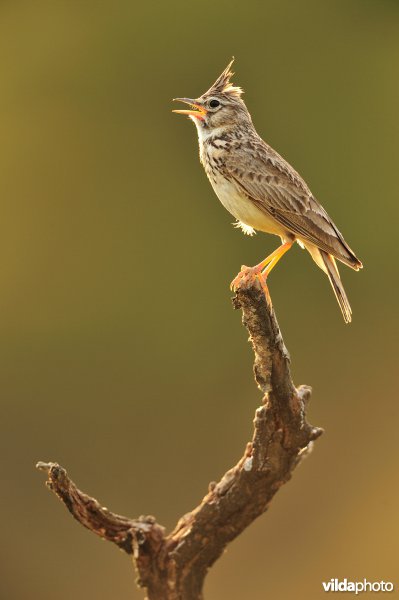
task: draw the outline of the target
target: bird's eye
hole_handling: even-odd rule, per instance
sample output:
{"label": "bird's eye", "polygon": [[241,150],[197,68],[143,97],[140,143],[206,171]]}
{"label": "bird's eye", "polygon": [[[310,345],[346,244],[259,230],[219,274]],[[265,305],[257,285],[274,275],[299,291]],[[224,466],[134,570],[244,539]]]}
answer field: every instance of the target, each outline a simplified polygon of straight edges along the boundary
{"label": "bird's eye", "polygon": [[220,102],[218,100],[214,99],[209,102],[210,109],[211,108],[218,108],[216,107],[220,106]]}

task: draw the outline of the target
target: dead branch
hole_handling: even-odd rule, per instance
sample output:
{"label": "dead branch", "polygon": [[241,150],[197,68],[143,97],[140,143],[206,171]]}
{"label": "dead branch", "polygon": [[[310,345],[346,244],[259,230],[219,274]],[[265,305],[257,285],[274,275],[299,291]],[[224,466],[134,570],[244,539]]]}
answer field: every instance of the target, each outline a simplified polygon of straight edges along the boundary
{"label": "dead branch", "polygon": [[306,386],[295,387],[291,378],[289,356],[281,335],[273,309],[267,303],[259,284],[238,288],[233,307],[242,310],[244,324],[248,331],[255,355],[254,372],[257,385],[264,394],[263,403],[255,412],[254,433],[238,463],[224,475],[218,483],[211,484],[208,492],[199,505],[179,520],[174,530],[169,534],[150,516],[131,519],[111,513],[94,499],[81,492],[69,478],[65,470],[56,463],[38,463],[37,467],[48,472],[47,485],[63,502],[77,521],[101,537],[113,542],[132,556],[139,576],[138,584],[146,589],[148,600],[203,600],[202,590],[207,571],[222,554],[227,544],[240,534],[244,529],[266,510],[271,500],[280,487],[289,480],[296,466],[309,451],[314,441],[323,431],[310,425],[306,421],[305,410],[312,390]]}

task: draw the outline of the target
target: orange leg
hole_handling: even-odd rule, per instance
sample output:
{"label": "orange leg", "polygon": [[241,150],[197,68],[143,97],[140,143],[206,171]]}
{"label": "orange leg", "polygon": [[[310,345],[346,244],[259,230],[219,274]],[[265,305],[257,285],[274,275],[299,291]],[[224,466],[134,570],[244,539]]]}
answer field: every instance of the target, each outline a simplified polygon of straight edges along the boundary
{"label": "orange leg", "polygon": [[292,242],[287,242],[283,244],[278,248],[261,263],[260,264],[266,263],[265,267],[262,270],[262,275],[266,280],[271,271],[282,257],[292,246],[294,242],[290,241]]}
{"label": "orange leg", "polygon": [[294,242],[285,242],[274,251],[256,266],[252,268],[256,270],[261,270],[262,272],[268,268],[269,273],[275,265],[280,259],[292,246]]}
{"label": "orange leg", "polygon": [[293,241],[284,243],[256,266],[252,267],[247,267],[243,265],[240,272],[232,282],[231,284],[231,288],[234,292],[241,285],[247,285],[251,283],[256,279],[258,279],[265,294],[267,300],[271,305],[271,302],[266,280],[269,274],[283,255],[292,247]]}

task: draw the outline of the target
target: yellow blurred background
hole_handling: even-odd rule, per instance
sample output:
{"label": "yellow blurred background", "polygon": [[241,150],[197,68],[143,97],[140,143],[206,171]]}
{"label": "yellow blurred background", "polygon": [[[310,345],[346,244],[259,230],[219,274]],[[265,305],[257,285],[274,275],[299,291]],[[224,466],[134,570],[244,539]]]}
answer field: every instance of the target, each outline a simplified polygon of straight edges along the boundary
{"label": "yellow blurred background", "polygon": [[206,583],[206,600],[323,599],[322,582],[334,578],[389,580],[399,586],[397,341],[398,275],[397,263],[399,3],[391,0],[200,2],[64,1],[4,2],[0,6],[0,122],[1,126],[0,169],[1,484],[2,526],[0,597],[7,600],[140,599],[129,557],[77,525],[59,502],[44,488],[44,477],[33,468],[37,460],[60,462],[79,486],[114,511],[126,515],[154,514],[168,528],[200,501],[210,480],[216,480],[239,458],[252,433],[252,417],[261,397],[252,379],[252,355],[238,313],[232,310],[228,284],[242,264],[254,264],[276,247],[278,239],[261,234],[249,239],[231,226],[232,218],[220,205],[199,164],[195,127],[172,113],[172,97],[201,95],[234,55],[236,76],[259,133],[294,165],[329,212],[366,267],[360,274],[340,268],[354,312],[353,325],[345,326],[327,279],[299,247],[288,253],[271,276],[270,289],[284,337],[291,354],[295,381],[314,386],[309,421],[327,430],[309,457],[275,498],[268,512],[238,538],[213,568]]}

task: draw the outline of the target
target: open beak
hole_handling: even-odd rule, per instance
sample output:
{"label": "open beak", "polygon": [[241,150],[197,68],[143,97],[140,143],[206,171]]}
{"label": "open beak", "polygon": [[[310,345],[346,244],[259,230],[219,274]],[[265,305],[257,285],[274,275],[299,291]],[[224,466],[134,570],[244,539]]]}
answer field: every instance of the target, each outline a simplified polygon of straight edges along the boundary
{"label": "open beak", "polygon": [[205,116],[207,112],[205,108],[199,104],[195,100],[188,98],[175,98],[174,101],[179,101],[189,105],[191,108],[191,110],[173,110],[172,112],[176,113],[195,117],[203,121]]}

